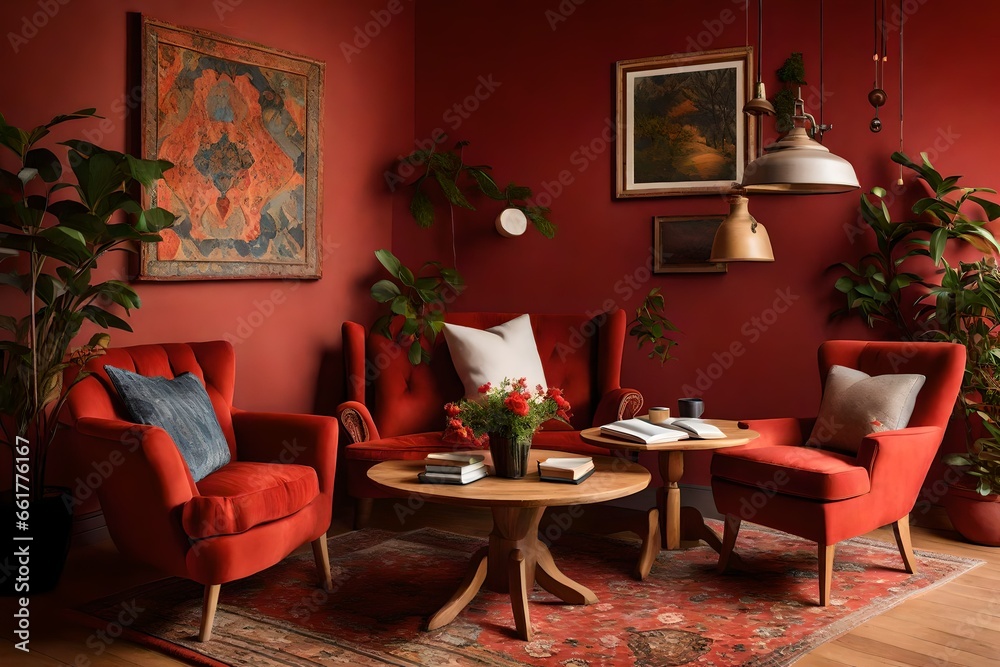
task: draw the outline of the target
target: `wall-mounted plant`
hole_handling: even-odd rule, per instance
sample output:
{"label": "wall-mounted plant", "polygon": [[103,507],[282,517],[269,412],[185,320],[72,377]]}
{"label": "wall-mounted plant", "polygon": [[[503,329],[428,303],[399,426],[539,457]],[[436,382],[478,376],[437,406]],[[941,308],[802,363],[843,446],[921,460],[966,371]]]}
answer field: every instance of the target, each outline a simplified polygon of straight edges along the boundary
{"label": "wall-mounted plant", "polygon": [[466,194],[470,188],[475,188],[491,199],[504,203],[505,207],[519,209],[544,237],[553,238],[558,227],[546,218],[551,209],[527,203],[533,193],[529,187],[516,185],[512,181],[502,190],[490,173],[492,167],[484,164],[470,165],[464,163],[464,150],[469,141],[459,141],[452,150],[439,150],[438,143],[428,150],[418,150],[400,159],[398,167],[406,166],[418,169],[418,175],[411,185],[413,192],[409,208],[413,217],[422,228],[431,227],[436,213],[428,191],[436,185],[452,207],[456,206],[475,211]]}
{"label": "wall-mounted plant", "polygon": [[798,88],[808,84],[805,80],[805,70],[802,52],[793,52],[776,72],[778,80],[782,83],[782,89],[778,91],[772,101],[776,112],[776,129],[780,132],[789,132],[794,126],[792,118],[796,101]]}
{"label": "wall-mounted plant", "polygon": [[389,312],[380,316],[372,326],[372,330],[395,342],[408,351],[408,357],[412,365],[429,362],[431,357],[429,349],[444,326],[444,317],[447,307],[465,288],[464,280],[455,269],[442,267],[439,262],[427,262],[416,272],[406,267],[389,250],[381,249],[374,253],[378,260],[395,280],[381,279],[371,287],[371,297],[380,304],[388,304]]}
{"label": "wall-mounted plant", "polygon": [[639,350],[648,343],[653,347],[647,356],[651,359],[659,359],[661,365],[674,358],[670,354],[670,349],[679,343],[669,337],[669,332],[678,332],[679,330],[666,316],[664,311],[665,303],[664,297],[660,292],[660,288],[652,288],[644,299],[642,303],[636,310],[634,319],[628,323],[629,335],[636,337]]}

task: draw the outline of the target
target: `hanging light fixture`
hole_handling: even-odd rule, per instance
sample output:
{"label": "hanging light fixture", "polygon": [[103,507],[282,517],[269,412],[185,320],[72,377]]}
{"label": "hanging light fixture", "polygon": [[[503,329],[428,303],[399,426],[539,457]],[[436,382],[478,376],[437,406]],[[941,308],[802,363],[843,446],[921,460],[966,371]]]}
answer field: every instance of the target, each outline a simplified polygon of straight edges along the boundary
{"label": "hanging light fixture", "polygon": [[[772,103],[767,99],[761,73],[762,59],[762,22],[763,0],[758,0],[758,25],[757,48],[757,73],[754,96],[743,106],[743,112],[755,116],[769,115],[773,116],[777,113]],[[748,8],[749,0],[745,0],[745,15],[749,17]],[[758,131],[760,126],[758,122]],[[758,138],[758,146],[760,142]]]}
{"label": "hanging light fixture", "polygon": [[[833,127],[815,121],[813,116],[805,112],[800,88],[794,106],[793,128],[785,137],[768,147],[764,154],[747,166],[741,187],[749,193],[824,194],[846,192],[860,187],[856,174],[850,163],[834,154],[814,138]],[[820,85],[821,115],[824,89],[823,74],[823,0],[820,0]],[[805,126],[807,122],[811,125],[808,130]]]}
{"label": "hanging light fixture", "polygon": [[725,262],[746,261],[773,262],[774,258],[768,234],[765,228],[750,215],[748,208],[748,199],[737,192],[729,196],[730,212],[723,221],[715,235],[709,262]]}

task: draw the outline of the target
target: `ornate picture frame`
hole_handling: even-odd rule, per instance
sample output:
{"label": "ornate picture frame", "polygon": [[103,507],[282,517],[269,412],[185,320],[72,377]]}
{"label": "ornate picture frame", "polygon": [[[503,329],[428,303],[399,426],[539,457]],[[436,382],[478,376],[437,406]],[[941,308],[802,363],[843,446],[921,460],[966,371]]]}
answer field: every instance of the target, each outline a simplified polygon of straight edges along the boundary
{"label": "ornate picture frame", "polygon": [[182,27],[142,17],[142,151],[145,158],[168,160],[175,165],[147,193],[148,205],[163,206],[177,215],[177,224],[161,233],[163,242],[142,245],[139,263],[139,280],[259,279],[268,278],[315,279],[321,277],[322,117],[325,63],[214,33]]}
{"label": "ornate picture frame", "polygon": [[616,63],[616,198],[651,197],[724,193],[730,191],[734,182],[741,182],[746,164],[755,154],[755,118],[742,112],[743,105],[752,95],[752,48],[741,47],[727,49],[620,61]]}
{"label": "ornate picture frame", "polygon": [[709,262],[715,234],[725,217],[724,215],[705,215],[703,216],[654,216],[653,221],[653,271],[658,274],[673,273],[728,273],[728,264],[724,262]]}

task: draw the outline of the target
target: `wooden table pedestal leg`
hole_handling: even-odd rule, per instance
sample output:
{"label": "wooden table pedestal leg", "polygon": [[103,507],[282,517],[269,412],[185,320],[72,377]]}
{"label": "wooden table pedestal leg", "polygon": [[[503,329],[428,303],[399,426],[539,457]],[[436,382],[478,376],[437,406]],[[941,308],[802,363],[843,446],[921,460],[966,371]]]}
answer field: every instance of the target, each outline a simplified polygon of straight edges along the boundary
{"label": "wooden table pedestal leg", "polygon": [[684,470],[683,451],[660,451],[658,459],[660,472],[664,485],[661,522],[661,538],[663,542],[663,547],[669,550],[679,550],[681,537],[680,490],[678,483],[682,476]]}
{"label": "wooden table pedestal leg", "polygon": [[522,640],[530,640],[532,634],[528,605],[528,595],[536,582],[549,592],[570,604],[591,604],[598,600],[592,591],[567,577],[556,566],[546,545],[538,540],[538,525],[545,507],[492,507],[494,524],[488,546],[478,551],[472,558],[464,580],[450,600],[427,623],[427,630],[437,629],[450,622],[475,596],[481,587],[510,596],[517,634]]}

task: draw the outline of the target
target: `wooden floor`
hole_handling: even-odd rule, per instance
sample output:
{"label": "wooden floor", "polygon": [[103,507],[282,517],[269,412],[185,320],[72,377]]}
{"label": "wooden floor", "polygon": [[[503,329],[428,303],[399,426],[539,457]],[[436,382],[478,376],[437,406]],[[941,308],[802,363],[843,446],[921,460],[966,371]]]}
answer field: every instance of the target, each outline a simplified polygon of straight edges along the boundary
{"label": "wooden floor", "polygon": [[[907,601],[849,633],[816,649],[796,663],[797,667],[862,667],[867,665],[1000,667],[1000,549],[967,544],[951,531],[913,527],[914,548],[982,559],[988,563],[945,585]],[[0,665],[22,666],[73,665],[77,667],[130,666],[157,667],[186,664],[121,639],[106,644],[93,630],[64,619],[62,610],[159,577],[156,572],[124,559],[109,542],[74,549],[59,589],[53,594],[31,598],[32,637],[30,655],[13,649],[12,600],[0,598]],[[405,519],[404,530],[431,525],[474,535],[485,535],[491,526],[488,512],[427,505]],[[376,504],[372,525],[397,530],[401,525],[390,504]],[[349,528],[345,517],[336,518],[332,532],[344,532]],[[892,542],[891,531],[882,529],[868,536]]]}

